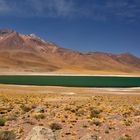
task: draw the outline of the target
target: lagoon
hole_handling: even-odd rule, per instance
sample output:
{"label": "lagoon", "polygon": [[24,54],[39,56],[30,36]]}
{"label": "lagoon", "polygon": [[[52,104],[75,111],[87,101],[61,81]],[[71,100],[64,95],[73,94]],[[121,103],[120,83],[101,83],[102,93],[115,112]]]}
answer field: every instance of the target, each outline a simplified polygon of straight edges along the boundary
{"label": "lagoon", "polygon": [[60,76],[56,75],[58,76],[53,75],[49,76],[43,75],[2,75],[4,76],[0,76],[0,83],[3,84],[8,84],[25,85],[34,85],[51,86],[59,86],[76,87],[140,87],[140,77],[135,77],[113,76],[62,76],[62,75]]}

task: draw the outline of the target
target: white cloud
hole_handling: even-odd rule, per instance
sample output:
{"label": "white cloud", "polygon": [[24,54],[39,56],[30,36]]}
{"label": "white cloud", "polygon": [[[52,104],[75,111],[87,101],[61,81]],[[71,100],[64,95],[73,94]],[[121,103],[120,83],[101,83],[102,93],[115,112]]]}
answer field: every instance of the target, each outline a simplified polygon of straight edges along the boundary
{"label": "white cloud", "polygon": [[75,10],[75,6],[74,4],[75,4],[73,0],[30,0],[31,7],[32,7],[36,14],[46,16],[61,16],[65,17],[67,16],[71,16]]}
{"label": "white cloud", "polygon": [[9,15],[23,17],[30,17],[34,16],[45,17],[70,17],[75,14],[74,13],[76,8],[75,9],[75,4],[74,0],[27,0],[21,1],[17,0],[13,1],[9,0],[0,0],[0,15]]}
{"label": "white cloud", "polygon": [[121,20],[119,19],[130,20],[136,20],[140,18],[140,4],[139,0],[134,0],[130,4],[129,0],[116,0],[118,1],[110,0],[106,0],[102,1],[96,0],[87,1],[83,1],[83,3],[80,3],[80,0],[0,0],[0,15],[4,15],[5,16],[9,15],[21,17],[41,17],[62,18],[86,18],[94,20],[101,20],[116,19],[114,18]]}

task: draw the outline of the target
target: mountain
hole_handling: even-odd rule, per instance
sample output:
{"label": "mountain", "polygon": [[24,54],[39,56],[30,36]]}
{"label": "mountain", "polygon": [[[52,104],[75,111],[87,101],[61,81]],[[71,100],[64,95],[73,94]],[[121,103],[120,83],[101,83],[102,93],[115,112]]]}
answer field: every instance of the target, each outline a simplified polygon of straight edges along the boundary
{"label": "mountain", "polygon": [[139,74],[140,72],[140,58],[135,57],[131,54],[115,54],[99,52],[79,52],[59,47],[55,44],[50,42],[45,41],[42,39],[33,34],[27,35],[21,34],[13,30],[9,29],[1,29],[0,32],[0,72],[3,73],[44,73],[78,73],[83,74],[81,73],[90,74]]}

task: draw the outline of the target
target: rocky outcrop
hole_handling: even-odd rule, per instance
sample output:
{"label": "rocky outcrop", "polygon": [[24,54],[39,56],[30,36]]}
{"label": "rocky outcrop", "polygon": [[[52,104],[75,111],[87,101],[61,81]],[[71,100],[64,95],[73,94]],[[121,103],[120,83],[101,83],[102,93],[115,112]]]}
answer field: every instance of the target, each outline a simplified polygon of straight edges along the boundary
{"label": "rocky outcrop", "polygon": [[25,140],[57,140],[52,130],[48,128],[39,126],[34,127],[31,131],[30,133],[29,131],[29,133]]}
{"label": "rocky outcrop", "polygon": [[96,135],[92,134],[88,134],[79,139],[80,140],[98,140],[98,137]]}
{"label": "rocky outcrop", "polygon": [[[49,128],[40,126],[35,126],[31,131],[32,132],[29,132],[28,136],[24,139],[26,140],[59,140],[55,135],[53,131]],[[88,134],[84,136],[79,139],[80,140],[98,140],[98,139],[97,135],[93,134]]]}
{"label": "rocky outcrop", "polygon": [[37,113],[45,113],[43,112],[47,111],[45,106],[43,106],[39,105],[39,106],[35,108],[34,112]]}
{"label": "rocky outcrop", "polygon": [[13,33],[14,32],[16,32],[14,30],[10,29],[0,29],[0,36],[2,36]]}

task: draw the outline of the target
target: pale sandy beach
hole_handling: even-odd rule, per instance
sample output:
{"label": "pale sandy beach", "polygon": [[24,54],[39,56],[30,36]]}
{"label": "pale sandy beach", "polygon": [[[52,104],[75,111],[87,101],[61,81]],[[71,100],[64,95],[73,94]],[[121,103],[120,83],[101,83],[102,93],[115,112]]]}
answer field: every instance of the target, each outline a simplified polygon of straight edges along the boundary
{"label": "pale sandy beach", "polygon": [[112,77],[110,76],[117,77],[140,77],[140,74],[135,73],[137,74],[130,74],[132,73],[128,74],[129,73],[125,74],[114,74],[116,73],[112,74],[107,73],[105,74],[85,74],[71,73],[60,73],[54,72],[56,73],[50,72],[46,73],[42,73],[38,72],[40,73],[34,72],[31,73],[27,72],[0,72],[0,75],[30,75],[35,76],[33,75],[38,76],[36,75],[41,76],[108,76]]}

